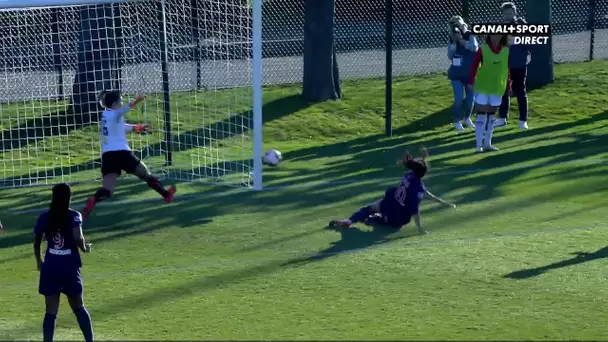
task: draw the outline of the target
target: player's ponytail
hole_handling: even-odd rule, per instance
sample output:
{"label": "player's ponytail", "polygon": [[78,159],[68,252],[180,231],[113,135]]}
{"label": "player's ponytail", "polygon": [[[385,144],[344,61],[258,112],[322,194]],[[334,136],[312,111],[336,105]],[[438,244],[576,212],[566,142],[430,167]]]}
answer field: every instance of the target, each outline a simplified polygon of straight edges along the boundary
{"label": "player's ponytail", "polygon": [[49,211],[47,230],[46,234],[52,236],[59,232],[65,237],[69,233],[69,223],[70,215],[69,215],[71,199],[71,189],[69,185],[65,183],[61,183],[54,186],[52,190],[52,198]]}
{"label": "player's ponytail", "polygon": [[409,151],[405,153],[404,158],[399,163],[406,168],[414,173],[417,177],[422,178],[424,177],[428,170],[428,163],[425,159],[429,156],[427,148],[423,148],[423,157],[414,159]]}

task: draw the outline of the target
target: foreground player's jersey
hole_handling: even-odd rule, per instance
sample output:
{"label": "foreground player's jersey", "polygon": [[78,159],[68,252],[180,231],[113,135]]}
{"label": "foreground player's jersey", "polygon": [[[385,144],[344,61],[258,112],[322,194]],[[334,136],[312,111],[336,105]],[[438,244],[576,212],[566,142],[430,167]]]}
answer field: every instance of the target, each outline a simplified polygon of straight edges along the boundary
{"label": "foreground player's jersey", "polygon": [[420,203],[424,196],[425,192],[425,186],[421,179],[412,172],[406,172],[395,194],[395,200],[411,214],[417,214],[418,212]]}
{"label": "foreground player's jersey", "polygon": [[49,213],[48,211],[41,214],[38,219],[34,231],[36,235],[44,234],[47,241],[47,248],[44,259],[45,267],[59,270],[77,268],[81,267],[82,263],[76,242],[73,235],[73,229],[82,225],[82,215],[77,211],[71,209],[68,213],[69,217],[67,222],[68,226],[64,227],[65,235],[58,231],[52,234],[47,234]]}
{"label": "foreground player's jersey", "polygon": [[101,136],[102,153],[112,151],[129,151],[131,150],[127,139],[126,124],[124,116],[130,109],[129,104],[117,110],[107,109],[102,113],[101,120],[102,127]]}

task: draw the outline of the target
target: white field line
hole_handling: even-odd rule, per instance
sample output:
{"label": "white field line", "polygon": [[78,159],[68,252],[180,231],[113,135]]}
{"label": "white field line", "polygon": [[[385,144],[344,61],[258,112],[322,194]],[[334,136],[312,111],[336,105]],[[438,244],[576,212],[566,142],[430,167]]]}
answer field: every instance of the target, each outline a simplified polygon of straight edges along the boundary
{"label": "white field line", "polygon": [[[472,174],[486,172],[491,172],[501,170],[525,170],[548,167],[567,165],[598,165],[608,163],[608,160],[602,159],[596,159],[594,160],[575,160],[556,163],[551,162],[526,166],[493,168],[483,169],[469,169],[440,172],[429,174],[428,178],[443,176]],[[337,181],[323,182],[324,181],[296,183],[265,187],[263,191],[272,191],[283,190],[293,188],[305,188],[319,186],[324,186],[328,187],[358,183],[367,182],[385,182],[398,180],[398,176],[393,177],[371,178],[354,178]],[[159,198],[142,198],[140,199],[132,199],[120,200],[109,202],[102,202],[97,206],[115,206],[127,204],[147,202],[158,202]],[[180,196],[176,196],[174,200],[179,201],[199,198],[203,197],[210,198],[224,194],[212,194],[204,192]],[[6,213],[16,215],[40,213],[47,209],[47,207],[41,207],[22,210],[10,210]],[[74,203],[75,207],[84,206],[84,203]],[[252,191],[247,188],[242,191]]]}
{"label": "white field line", "polygon": [[[123,271],[92,274],[85,274],[86,279],[103,279],[145,275],[168,272],[193,271],[208,268],[219,268],[223,266],[237,266],[258,265],[264,263],[277,263],[277,268],[282,263],[288,263],[295,260],[301,260],[305,262],[310,259],[343,255],[364,253],[370,250],[399,250],[431,246],[442,246],[477,243],[485,241],[522,238],[536,236],[550,236],[570,232],[594,231],[608,228],[608,226],[595,226],[591,227],[558,228],[545,230],[503,234],[497,234],[451,239],[425,240],[414,242],[408,242],[408,236],[400,240],[394,240],[386,244],[374,245],[364,248],[326,253],[314,253],[292,252],[279,257],[257,258],[246,257],[242,259],[236,259],[220,261],[212,260],[196,264],[141,268]],[[1,284],[0,289],[4,289],[37,285],[37,281],[23,281],[11,283]],[[294,266],[284,265],[288,268]]]}

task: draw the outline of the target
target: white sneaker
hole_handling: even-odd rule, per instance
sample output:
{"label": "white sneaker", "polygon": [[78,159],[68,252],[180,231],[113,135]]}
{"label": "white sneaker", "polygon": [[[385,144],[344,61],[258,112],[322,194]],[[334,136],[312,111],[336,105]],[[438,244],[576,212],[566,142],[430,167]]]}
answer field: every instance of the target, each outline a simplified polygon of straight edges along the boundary
{"label": "white sneaker", "polygon": [[475,151],[476,153],[480,153],[484,152],[484,149],[481,147],[477,147]]}
{"label": "white sneaker", "polygon": [[474,129],[475,129],[475,125],[470,118],[468,118],[464,120],[464,124],[468,127]]}
{"label": "white sneaker", "polygon": [[494,128],[503,127],[505,127],[507,124],[507,120],[503,118],[500,118],[496,120],[494,124]]}
{"label": "white sneaker", "polygon": [[463,125],[459,122],[456,122],[454,125],[455,127],[458,132],[462,132],[464,129]]}
{"label": "white sneaker", "polygon": [[491,145],[487,145],[485,146],[484,146],[483,150],[486,151],[499,151],[499,149]]}
{"label": "white sneaker", "polygon": [[528,129],[528,125],[526,121],[520,121],[520,123],[519,127],[522,129],[526,130]]}

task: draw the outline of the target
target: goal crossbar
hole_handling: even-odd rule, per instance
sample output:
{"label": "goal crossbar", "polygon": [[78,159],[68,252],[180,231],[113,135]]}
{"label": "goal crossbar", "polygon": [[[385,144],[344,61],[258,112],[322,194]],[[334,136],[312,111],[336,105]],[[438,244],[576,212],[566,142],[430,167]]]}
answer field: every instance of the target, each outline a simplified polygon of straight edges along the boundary
{"label": "goal crossbar", "polygon": [[38,8],[46,8],[70,6],[97,5],[102,4],[121,3],[143,1],[141,0],[49,0],[0,0],[0,9],[15,9]]}

